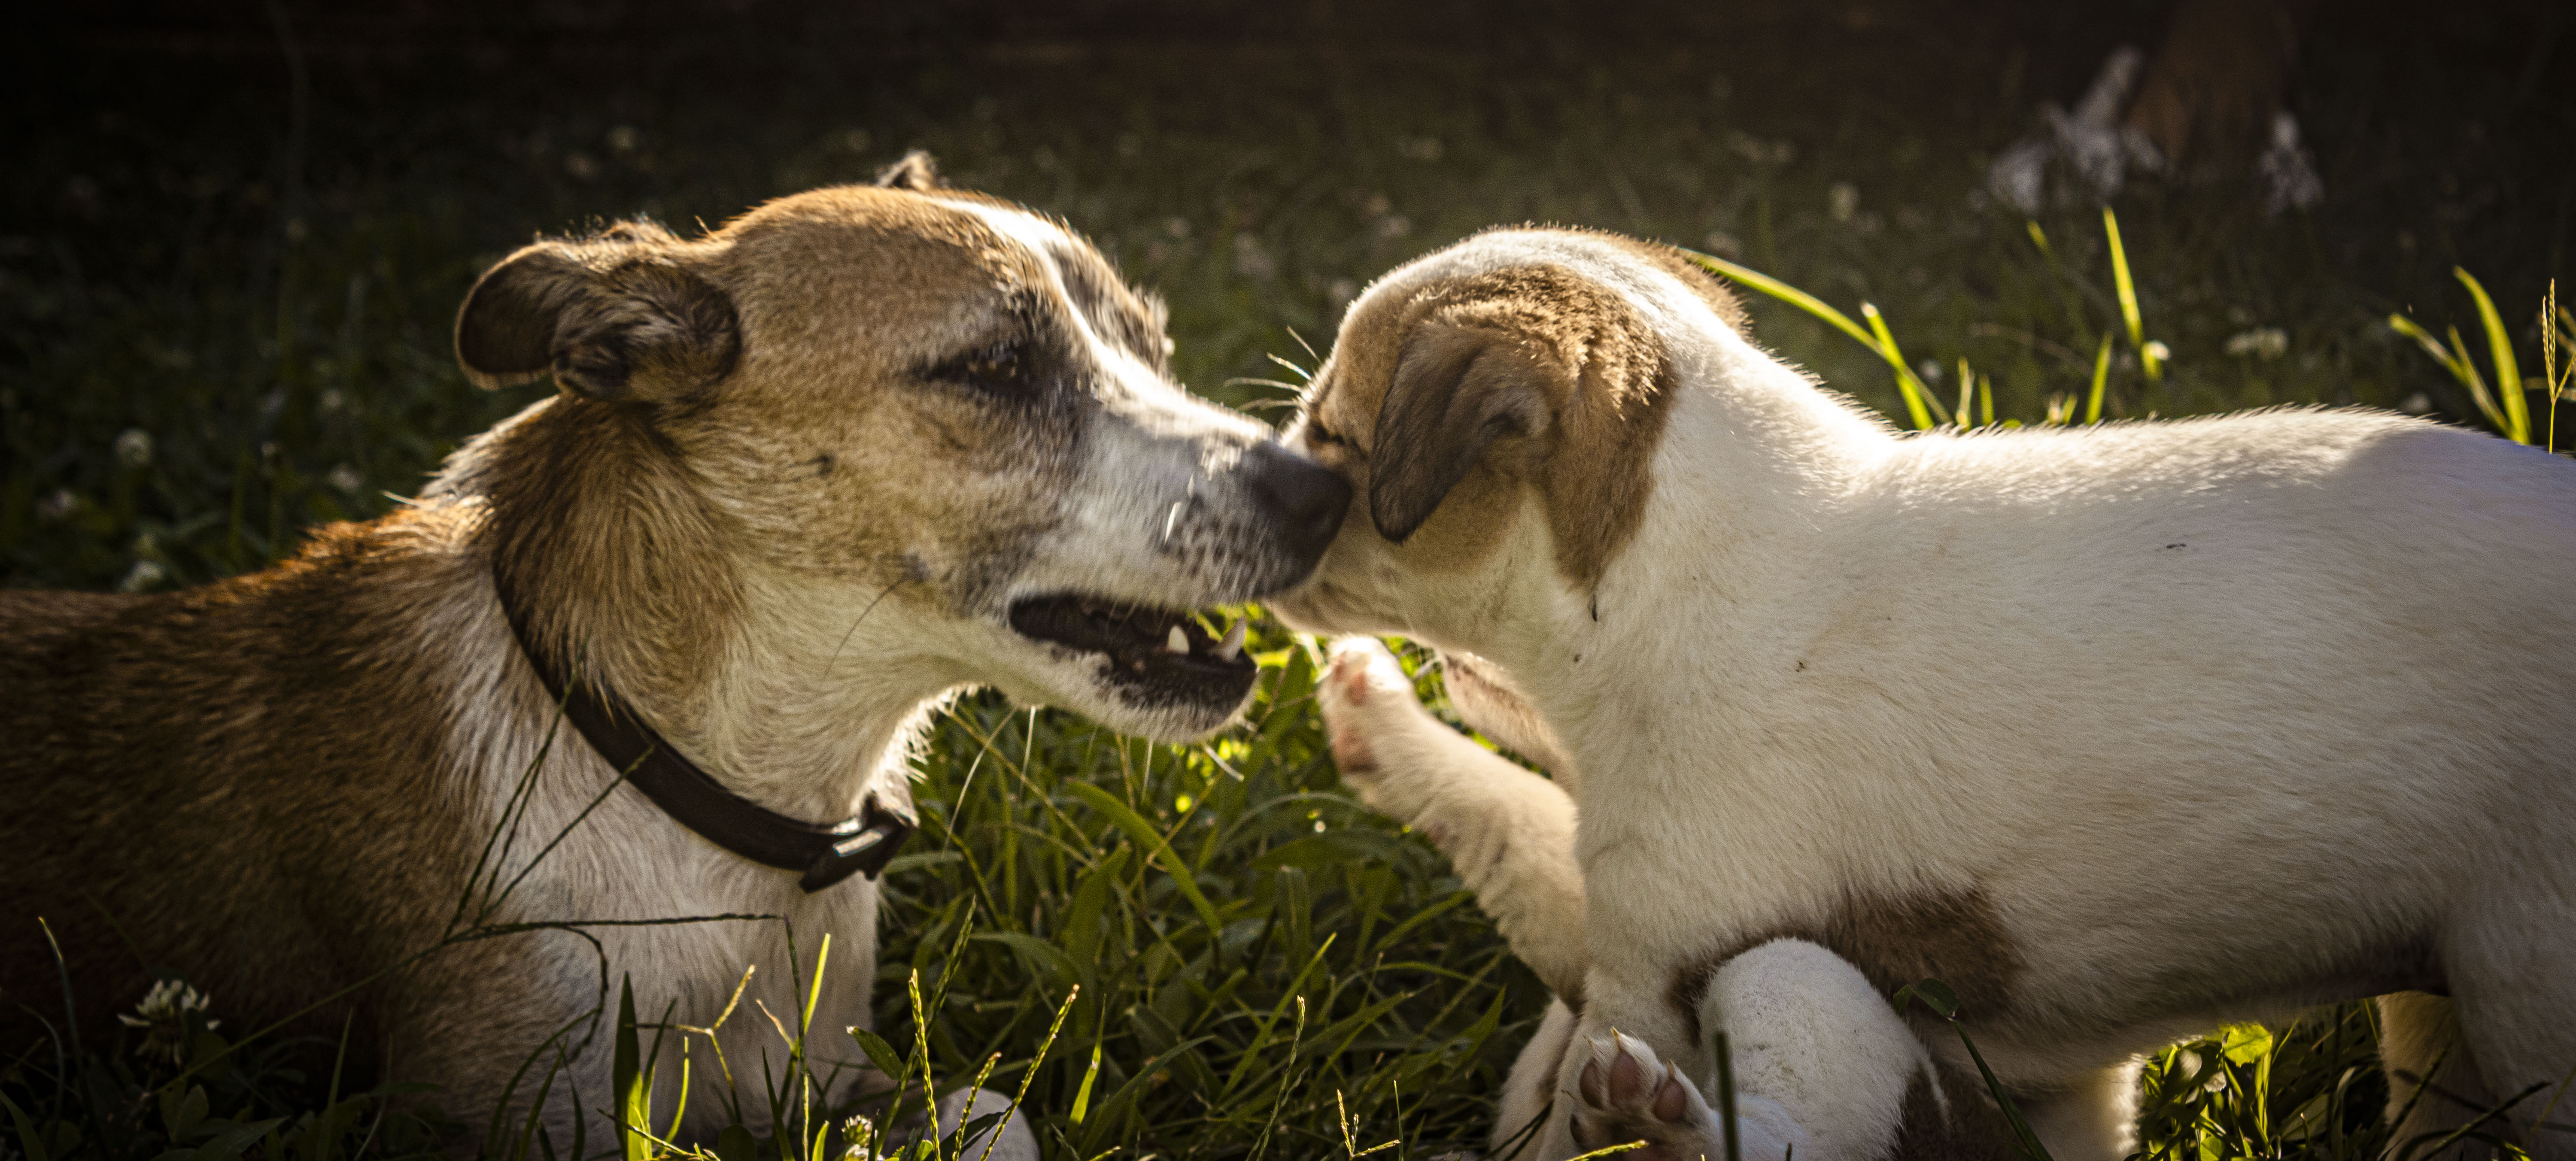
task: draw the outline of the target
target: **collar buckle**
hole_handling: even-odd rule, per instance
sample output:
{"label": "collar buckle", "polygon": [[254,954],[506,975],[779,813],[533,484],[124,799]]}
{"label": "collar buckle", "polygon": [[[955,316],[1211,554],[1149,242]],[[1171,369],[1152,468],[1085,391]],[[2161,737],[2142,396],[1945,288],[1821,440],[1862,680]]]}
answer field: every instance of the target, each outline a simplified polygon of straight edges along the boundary
{"label": "collar buckle", "polygon": [[809,894],[829,887],[858,872],[873,882],[898,853],[914,829],[913,821],[882,806],[873,792],[866,799],[856,832],[830,845],[805,872],[798,885]]}
{"label": "collar buckle", "polygon": [[860,816],[817,825],[776,813],[733,792],[671,747],[614,691],[597,682],[572,679],[551,669],[531,639],[510,585],[497,566],[493,572],[496,593],[522,654],[560,710],[561,721],[573,727],[596,754],[676,823],[739,857],[774,868],[803,872],[798,884],[807,894],[826,889],[858,873],[874,881],[914,831],[914,819],[901,810],[883,805],[874,791],[866,796]]}

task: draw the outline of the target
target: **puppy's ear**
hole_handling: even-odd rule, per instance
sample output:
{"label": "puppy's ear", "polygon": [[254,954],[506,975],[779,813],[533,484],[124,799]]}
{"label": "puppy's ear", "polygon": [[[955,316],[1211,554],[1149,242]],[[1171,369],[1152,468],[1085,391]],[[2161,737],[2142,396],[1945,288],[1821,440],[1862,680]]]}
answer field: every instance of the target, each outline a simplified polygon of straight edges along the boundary
{"label": "puppy's ear", "polygon": [[1392,381],[1377,418],[1370,467],[1370,514],[1381,536],[1400,544],[1418,529],[1493,444],[1504,438],[1541,435],[1549,426],[1554,388],[1565,376],[1548,352],[1503,330],[1434,320],[1422,323],[1400,350]]}
{"label": "puppy's ear", "polygon": [[627,222],[591,240],[541,243],[523,248],[485,273],[470,291],[459,313],[455,337],[457,356],[473,382],[488,389],[526,381],[551,372],[566,391],[606,402],[676,402],[700,394],[730,373],[740,355],[740,329],[734,305],[724,292],[674,260],[669,252],[676,240],[655,225]]}
{"label": "puppy's ear", "polygon": [[939,188],[940,181],[934,160],[926,150],[915,149],[908,152],[900,159],[880,170],[875,177],[873,184],[879,187],[901,189],[916,192],[926,192]]}

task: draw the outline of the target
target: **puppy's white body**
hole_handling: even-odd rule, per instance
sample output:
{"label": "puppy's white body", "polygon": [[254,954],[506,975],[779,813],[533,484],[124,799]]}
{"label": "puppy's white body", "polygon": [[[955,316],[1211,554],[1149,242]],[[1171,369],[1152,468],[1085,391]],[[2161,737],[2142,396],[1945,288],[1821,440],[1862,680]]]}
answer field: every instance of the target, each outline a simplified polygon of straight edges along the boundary
{"label": "puppy's white body", "polygon": [[[1405,633],[1506,668],[1582,771],[1578,849],[1585,903],[1584,1035],[1629,1032],[1702,1077],[1708,1060],[1687,1004],[1719,957],[1767,932],[1807,930],[1862,911],[1962,902],[2002,945],[2003,978],[1965,1014],[2004,1081],[2031,1093],[2102,1089],[2101,1072],[2139,1051],[2227,1020],[2275,1018],[2315,1003],[2411,988],[2450,989],[2475,1075],[2502,1096],[2576,1066],[2576,757],[2561,735],[2576,688],[2576,467],[2469,431],[2374,412],[2297,410],[2089,429],[1899,437],[1757,349],[1680,276],[1612,239],[1553,230],[1491,233],[1393,273],[1352,308],[1496,269],[1554,265],[1618,293],[1665,345],[1673,394],[1635,534],[1589,587],[1567,583],[1532,495],[1471,567],[1417,567],[1357,518],[1288,615],[1322,630]],[[2446,1087],[2478,1090],[2455,1060]]]}

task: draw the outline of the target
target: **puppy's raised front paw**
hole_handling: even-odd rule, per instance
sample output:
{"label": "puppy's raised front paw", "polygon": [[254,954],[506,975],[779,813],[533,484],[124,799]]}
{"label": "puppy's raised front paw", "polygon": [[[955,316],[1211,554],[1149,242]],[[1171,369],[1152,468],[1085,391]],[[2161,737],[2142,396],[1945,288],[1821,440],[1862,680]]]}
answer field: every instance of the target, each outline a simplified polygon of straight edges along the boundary
{"label": "puppy's raised front paw", "polygon": [[1345,778],[1362,787],[1376,780],[1386,763],[1397,760],[1407,738],[1426,726],[1439,728],[1417,701],[1412,683],[1395,658],[1379,641],[1368,637],[1344,637],[1331,643],[1329,664],[1317,690],[1332,755]]}
{"label": "puppy's raised front paw", "polygon": [[[1723,1123],[1696,1086],[1637,1038],[1615,1033],[1611,1039],[1593,1041],[1590,1059],[1579,1073],[1574,1096],[1573,1137],[1586,1150],[1643,1140],[1644,1147],[1622,1154],[1623,1161],[1711,1161],[1726,1156]],[[1755,1097],[1752,1108],[1740,1109],[1738,1140],[1741,1156],[1751,1161],[1780,1161],[1791,1156],[1813,1156],[1812,1145],[1772,1101]]]}
{"label": "puppy's raised front paw", "polygon": [[1722,1129],[1695,1087],[1639,1040],[1621,1033],[1607,1040],[1595,1040],[1590,1058],[1578,1076],[1573,1127],[1577,1142],[1587,1150],[1644,1140],[1646,1146],[1624,1155],[1637,1161],[1698,1161],[1703,1157],[1723,1157]]}

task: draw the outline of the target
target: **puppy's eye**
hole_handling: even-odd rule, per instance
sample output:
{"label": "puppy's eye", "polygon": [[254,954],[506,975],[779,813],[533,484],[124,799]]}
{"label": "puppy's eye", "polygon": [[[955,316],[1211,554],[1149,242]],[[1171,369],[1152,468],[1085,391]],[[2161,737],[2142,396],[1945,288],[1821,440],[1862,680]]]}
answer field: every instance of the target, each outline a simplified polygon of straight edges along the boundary
{"label": "puppy's eye", "polygon": [[1338,448],[1364,455],[1365,451],[1343,434],[1326,428],[1318,419],[1308,416],[1303,435],[1309,446],[1319,451],[1328,448]]}

